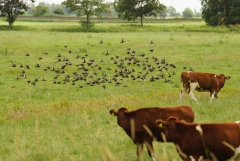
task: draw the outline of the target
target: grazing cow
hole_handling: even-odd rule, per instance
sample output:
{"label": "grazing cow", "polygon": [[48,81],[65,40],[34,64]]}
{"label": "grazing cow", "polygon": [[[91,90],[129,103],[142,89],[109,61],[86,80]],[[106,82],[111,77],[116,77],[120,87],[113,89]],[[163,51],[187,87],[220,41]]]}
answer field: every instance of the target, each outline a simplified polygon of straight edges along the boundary
{"label": "grazing cow", "polygon": [[236,157],[240,152],[240,126],[239,122],[231,123],[217,123],[205,124],[189,123],[180,121],[175,117],[170,117],[165,121],[161,120],[157,120],[156,123],[160,129],[164,130],[164,134],[169,141],[174,143],[177,148],[179,154],[182,159],[186,161],[197,161],[202,159],[206,159],[224,161],[231,158]]}
{"label": "grazing cow", "polygon": [[180,95],[180,100],[181,100],[186,92],[190,95],[193,100],[197,101],[197,100],[193,94],[194,90],[201,92],[209,91],[210,93],[210,100],[211,102],[213,98],[219,99],[217,95],[218,93],[224,85],[225,83],[226,78],[227,80],[231,78],[230,76],[226,76],[222,74],[217,75],[217,74],[206,73],[200,72],[192,72],[188,71],[190,72],[182,72],[181,77],[180,77],[182,85],[182,89]]}
{"label": "grazing cow", "polygon": [[176,106],[178,107],[158,108],[160,107],[141,108],[134,110],[130,111],[123,107],[117,110],[116,112],[113,108],[109,111],[111,115],[117,116],[117,121],[119,126],[123,128],[123,129],[126,133],[133,141],[137,146],[137,152],[138,160],[141,159],[142,150],[143,148],[143,144],[145,144],[147,148],[149,156],[155,161],[155,158],[153,152],[153,147],[152,142],[155,141],[163,141],[163,139],[161,135],[162,130],[158,128],[158,127],[155,123],[156,119],[161,119],[165,120],[169,117],[173,115],[181,120],[184,120],[188,122],[193,122],[194,120],[194,113],[190,107],[188,106]]}

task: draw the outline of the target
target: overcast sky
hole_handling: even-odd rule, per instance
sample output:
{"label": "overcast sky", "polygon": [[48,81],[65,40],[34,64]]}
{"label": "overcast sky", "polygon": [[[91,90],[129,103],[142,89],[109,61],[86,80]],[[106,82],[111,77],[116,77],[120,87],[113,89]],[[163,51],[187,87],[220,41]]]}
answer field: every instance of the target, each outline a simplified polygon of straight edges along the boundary
{"label": "overcast sky", "polygon": [[[201,5],[200,0],[160,0],[160,2],[167,6],[167,7],[171,5],[172,6],[177,10],[177,12],[183,13],[181,12],[183,12],[185,8],[190,8],[193,12],[195,8],[197,10],[195,11],[200,11],[201,7]],[[53,3],[58,4],[62,4],[60,3],[64,1],[65,0],[36,0],[35,6],[36,5],[40,4],[38,3],[40,2]],[[110,0],[108,1],[112,1],[114,0]]]}

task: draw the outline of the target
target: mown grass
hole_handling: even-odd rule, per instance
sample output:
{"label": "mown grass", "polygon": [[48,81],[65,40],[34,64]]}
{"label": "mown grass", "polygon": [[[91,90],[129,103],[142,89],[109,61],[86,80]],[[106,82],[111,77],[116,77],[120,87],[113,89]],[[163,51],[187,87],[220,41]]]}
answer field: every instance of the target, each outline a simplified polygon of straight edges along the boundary
{"label": "mown grass", "polygon": [[[117,124],[116,118],[111,116],[108,112],[112,108],[116,109],[123,107],[134,109],[141,107],[159,106],[161,107],[181,105],[188,105],[192,107],[196,115],[196,122],[226,122],[239,120],[239,98],[238,94],[240,87],[238,82],[240,65],[239,64],[240,52],[238,43],[239,37],[238,32],[230,32],[220,28],[216,29],[225,32],[214,32],[215,28],[206,27],[212,32],[205,32],[197,31],[205,25],[201,23],[193,23],[187,24],[185,29],[181,28],[182,24],[177,23],[165,24],[149,24],[145,27],[121,24],[105,23],[96,24],[96,31],[92,32],[73,31],[79,27],[77,23],[67,22],[50,22],[46,23],[36,22],[16,22],[16,28],[27,28],[20,31],[6,29],[0,32],[1,37],[0,62],[0,129],[1,142],[0,151],[0,160],[80,160],[136,160],[136,147],[129,138]],[[150,83],[149,78],[140,82],[125,78],[120,86],[105,83],[107,89],[103,89],[100,85],[89,86],[83,81],[78,81],[75,86],[70,83],[64,84],[53,84],[53,78],[57,73],[50,70],[44,71],[43,69],[48,66],[60,69],[62,62],[56,63],[58,52],[62,55],[61,59],[67,57],[73,65],[65,67],[65,73],[60,75],[57,81],[61,82],[67,74],[73,80],[73,72],[77,71],[76,65],[82,62],[82,58],[76,59],[76,53],[81,57],[88,53],[86,60],[94,59],[103,69],[98,71],[98,76],[106,72],[109,78],[113,76],[113,72],[117,67],[110,58],[118,55],[120,59],[129,55],[125,53],[128,47],[136,51],[136,56],[140,61],[144,59],[138,55],[144,53],[150,60],[154,56],[160,60],[165,58],[168,63],[176,64],[177,68],[169,68],[163,74],[175,83],[164,83],[164,78]],[[225,87],[219,92],[219,100],[209,104],[209,93],[194,93],[200,104],[195,103],[186,95],[183,101],[179,102],[180,83],[179,76],[185,65],[188,70],[191,66],[195,71],[204,71],[216,73],[223,73],[232,77],[231,79],[226,81]],[[180,160],[172,143],[164,144],[154,143],[155,152],[158,160]],[[132,64],[128,68],[134,68],[136,73],[143,70]],[[33,82],[35,78],[39,79],[35,86],[28,84],[27,80]],[[150,160],[145,149],[143,155],[144,160]],[[19,76],[24,69],[26,73],[26,79]],[[176,74],[169,78],[166,76],[174,70]],[[155,66],[154,61],[148,61],[151,65]],[[21,62],[25,68],[18,68]],[[99,44],[99,39],[103,39],[103,44]],[[155,44],[149,44],[150,40],[154,40]],[[17,67],[11,67],[12,63],[16,63]],[[84,88],[78,88],[78,84],[82,84]],[[120,44],[122,38],[127,42]],[[104,59],[104,63],[100,64],[100,59]],[[26,69],[25,65],[29,65],[31,69]],[[39,68],[35,67],[36,63],[40,64]],[[105,57],[106,50],[110,55]],[[45,77],[46,83],[40,80]],[[152,53],[148,49],[155,49]],[[91,73],[95,70],[89,68]],[[187,30],[190,25],[191,31]],[[161,28],[165,26],[165,31]],[[68,53],[69,49],[73,53]],[[50,53],[45,56],[45,52]],[[105,69],[109,67],[111,71]],[[65,44],[69,47],[64,48]],[[16,76],[20,77],[17,81]]]}
{"label": "mown grass", "polygon": [[78,21],[71,21],[51,20],[46,18],[46,20],[17,20],[12,28],[9,28],[7,22],[2,19],[0,22],[0,30],[7,31],[35,31],[44,31],[67,32],[92,32],[96,33],[101,32],[107,33],[112,32],[114,33],[119,32],[158,32],[167,31],[169,32],[174,31],[197,32],[211,32],[224,33],[235,32],[240,33],[240,25],[221,26],[215,27],[206,26],[204,21],[192,21],[187,19],[177,20],[169,20],[160,22],[160,23],[152,21],[145,21],[143,26],[141,26],[139,20],[127,22],[129,21],[109,22],[107,23],[103,21],[96,21],[96,24],[94,28],[87,29],[81,27]]}

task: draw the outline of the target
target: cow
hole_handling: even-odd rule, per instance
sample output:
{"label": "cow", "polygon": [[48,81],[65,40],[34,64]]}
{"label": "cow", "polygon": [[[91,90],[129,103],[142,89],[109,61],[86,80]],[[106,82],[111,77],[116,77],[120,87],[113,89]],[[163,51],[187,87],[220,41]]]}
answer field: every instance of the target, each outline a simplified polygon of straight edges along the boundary
{"label": "cow", "polygon": [[113,108],[109,111],[111,115],[117,116],[117,122],[118,124],[132,140],[136,145],[137,147],[137,154],[138,160],[141,160],[141,156],[143,147],[143,143],[147,147],[148,153],[152,160],[155,161],[155,160],[152,142],[155,141],[163,141],[163,139],[161,135],[162,130],[158,128],[158,126],[154,123],[158,119],[162,119],[164,120],[173,115],[174,116],[181,120],[184,120],[188,122],[193,122],[194,120],[194,113],[190,106],[177,106],[175,107],[167,107],[163,108],[159,107],[151,107],[141,108],[133,110],[128,110],[124,107],[120,108],[116,112]]}
{"label": "cow", "polygon": [[230,76],[226,76],[223,74],[216,74],[200,72],[194,72],[191,71],[187,72],[182,72],[180,77],[182,86],[182,89],[180,93],[180,99],[181,101],[183,97],[186,92],[190,95],[191,98],[197,102],[197,100],[193,94],[194,90],[201,92],[206,92],[206,91],[210,92],[210,101],[211,103],[214,98],[218,99],[218,97],[217,95],[221,89],[224,85],[225,84],[225,80],[227,80],[231,78]]}
{"label": "cow", "polygon": [[237,156],[240,152],[240,126],[239,122],[231,123],[208,123],[203,124],[193,123],[189,123],[182,121],[175,117],[170,117],[164,121],[160,119],[156,121],[157,126],[164,131],[165,136],[169,141],[174,143],[181,158],[186,161],[198,161],[202,159],[206,159],[224,161],[231,158],[232,159]]}

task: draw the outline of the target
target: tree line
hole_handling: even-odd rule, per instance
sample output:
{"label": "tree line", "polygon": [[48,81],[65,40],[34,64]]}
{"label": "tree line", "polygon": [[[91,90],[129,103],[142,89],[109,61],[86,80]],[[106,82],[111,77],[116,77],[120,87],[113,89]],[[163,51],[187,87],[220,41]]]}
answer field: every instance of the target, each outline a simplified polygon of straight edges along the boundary
{"label": "tree line", "polygon": [[60,4],[52,4],[41,2],[37,5],[34,4],[35,0],[10,0],[0,0],[0,16],[5,18],[11,27],[19,14],[20,15],[27,13],[28,15],[41,16],[48,14],[65,15],[74,14],[79,17],[86,17],[86,19],[80,22],[83,27],[94,27],[94,22],[90,20],[92,16],[101,17],[118,17],[130,21],[134,21],[139,18],[142,26],[145,17],[155,17],[166,18],[167,16],[172,17],[179,17],[181,16],[185,18],[202,17],[206,21],[207,25],[214,26],[221,25],[225,25],[236,24],[240,23],[240,0],[201,0],[202,12],[193,11],[189,8],[186,8],[182,13],[178,13],[174,7],[172,6],[167,7],[158,0],[114,0],[114,2],[106,2],[103,0],[66,0]]}

